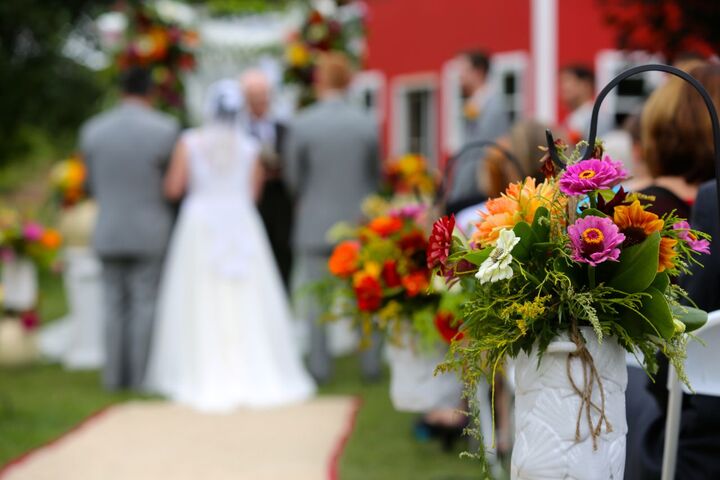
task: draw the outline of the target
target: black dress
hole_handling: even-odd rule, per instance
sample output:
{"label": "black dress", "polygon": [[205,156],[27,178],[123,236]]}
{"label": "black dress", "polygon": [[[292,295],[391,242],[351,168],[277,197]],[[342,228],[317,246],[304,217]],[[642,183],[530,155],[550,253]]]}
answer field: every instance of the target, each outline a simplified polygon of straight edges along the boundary
{"label": "black dress", "polygon": [[[625,478],[636,480],[660,479],[662,463],[668,394],[666,386],[668,362],[664,361],[654,383],[648,381],[639,369],[630,368],[627,400],[629,435]],[[679,480],[701,480],[720,479],[720,398],[703,395],[683,395],[679,444],[675,478]],[[650,187],[640,192],[649,195],[657,197],[650,210],[659,215],[675,210],[678,216],[689,219],[692,210],[691,226],[720,237],[717,211],[718,207],[713,184],[702,187],[693,208],[668,190],[660,187]],[[714,242],[711,255],[699,259],[705,264],[705,268],[695,268],[697,276],[689,276],[681,279],[680,283],[699,307],[709,312],[720,308],[720,261],[720,244]]]}

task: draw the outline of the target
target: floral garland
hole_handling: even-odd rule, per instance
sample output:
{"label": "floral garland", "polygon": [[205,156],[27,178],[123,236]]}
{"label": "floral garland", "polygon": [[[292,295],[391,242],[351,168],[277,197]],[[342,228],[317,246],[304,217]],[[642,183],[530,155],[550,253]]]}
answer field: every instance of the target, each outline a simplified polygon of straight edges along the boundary
{"label": "floral garland", "polygon": [[304,106],[312,103],[316,100],[312,85],[317,57],[322,53],[332,51],[337,51],[345,53],[357,64],[361,64],[362,51],[361,40],[364,35],[364,25],[362,17],[343,22],[338,19],[323,15],[317,10],[311,10],[299,30],[290,35],[286,44],[285,53],[285,64],[284,79],[286,83],[294,84],[300,86],[300,105]]}
{"label": "floral garland", "polygon": [[134,67],[143,67],[151,70],[153,85],[153,96],[159,108],[182,117],[185,111],[184,96],[184,86],[181,74],[194,70],[196,63],[195,52],[200,41],[197,32],[184,29],[161,18],[154,9],[146,5],[137,4],[128,11],[129,23],[124,43],[116,55],[116,67],[121,71]]}
{"label": "floral garland", "polygon": [[[645,370],[652,375],[658,368],[655,354],[658,350],[671,361],[684,380],[683,361],[688,337],[684,334],[702,326],[707,318],[706,312],[680,304],[687,296],[671,280],[688,272],[697,254],[708,253],[710,244],[705,234],[692,230],[686,221],[671,213],[659,217],[648,209],[653,199],[637,194],[629,194],[617,186],[627,175],[621,164],[602,154],[602,147],[596,148],[593,159],[580,160],[580,147],[568,156],[562,148],[555,162],[548,155],[544,165],[546,180],[538,185],[532,178],[508,186],[504,195],[489,201],[470,240],[456,230],[453,217],[440,218],[434,225],[428,248],[428,262],[433,271],[451,284],[459,282],[469,298],[463,309],[462,341],[455,340],[442,370],[459,370],[471,391],[480,377],[485,376],[490,383],[508,356],[513,358],[523,351],[529,353],[536,344],[541,356],[553,338],[566,334],[578,344],[579,355],[593,372],[592,356],[584,355],[584,342],[578,326],[591,326],[599,340],[612,335],[629,353],[642,354]],[[600,378],[590,378],[590,389],[594,381],[602,392]],[[599,434],[602,423],[590,426],[592,432]]]}

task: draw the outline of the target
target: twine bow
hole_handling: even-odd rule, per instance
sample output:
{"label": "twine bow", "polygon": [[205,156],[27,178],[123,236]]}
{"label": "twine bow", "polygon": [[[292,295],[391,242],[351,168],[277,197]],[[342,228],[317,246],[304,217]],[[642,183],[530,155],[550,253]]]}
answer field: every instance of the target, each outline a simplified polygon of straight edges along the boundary
{"label": "twine bow", "polygon": [[[580,333],[575,320],[573,320],[570,333],[570,339],[577,347],[575,352],[569,354],[566,361],[567,375],[573,390],[580,396],[581,401],[577,417],[575,439],[580,442],[580,427],[583,415],[585,413],[593,444],[593,451],[597,450],[597,439],[601,435],[603,423],[606,427],[606,433],[611,433],[613,429],[606,415],[605,408],[605,393],[601,378],[595,366],[593,358],[586,346],[584,339]],[[583,375],[582,385],[578,386],[573,377],[571,365],[574,358],[578,358],[581,363]],[[593,390],[596,383],[599,389],[601,401],[599,407],[592,399]],[[594,424],[592,417],[592,409],[599,413],[598,424]]]}

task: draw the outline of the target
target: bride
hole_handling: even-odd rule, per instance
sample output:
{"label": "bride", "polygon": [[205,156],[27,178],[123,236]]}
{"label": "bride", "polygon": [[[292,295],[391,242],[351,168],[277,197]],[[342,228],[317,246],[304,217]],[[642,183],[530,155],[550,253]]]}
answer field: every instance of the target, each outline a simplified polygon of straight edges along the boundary
{"label": "bride", "polygon": [[289,305],[254,203],[261,187],[261,172],[258,162],[259,147],[237,127],[236,118],[242,105],[239,87],[233,80],[223,80],[211,86],[208,95],[206,125],[183,133],[174,153],[165,183],[165,193],[171,200],[184,197],[178,222],[171,243],[162,286],[147,378],[147,389],[179,402],[204,411],[226,411],[239,407],[267,407],[305,400],[314,394],[315,387],[303,366],[294,334]]}

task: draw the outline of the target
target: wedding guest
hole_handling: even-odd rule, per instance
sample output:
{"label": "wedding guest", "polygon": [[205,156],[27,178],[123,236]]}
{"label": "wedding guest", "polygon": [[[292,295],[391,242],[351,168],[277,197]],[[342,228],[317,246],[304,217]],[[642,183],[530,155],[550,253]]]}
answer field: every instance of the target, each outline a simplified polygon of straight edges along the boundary
{"label": "wedding guest", "polygon": [[[491,64],[489,55],[481,51],[470,51],[461,55],[458,60],[460,67],[460,83],[465,100],[464,109],[464,143],[486,140],[491,141],[506,133],[510,126],[510,118],[504,102],[503,96],[492,88],[489,79]],[[464,207],[478,202],[479,197],[487,197],[486,192],[482,192],[477,184],[475,175],[477,159],[483,155],[483,150],[475,150],[457,159],[452,176],[452,185],[449,196],[449,203],[454,204],[452,210],[457,211]]]}
{"label": "wedding guest", "polygon": [[[293,242],[298,258],[296,280],[298,286],[318,281],[327,276],[327,261],[331,252],[331,245],[326,235],[330,227],[341,221],[353,221],[361,217],[361,204],[364,198],[377,189],[380,175],[380,165],[378,127],[372,118],[346,100],[346,92],[352,77],[349,60],[342,53],[327,53],[319,58],[314,79],[314,87],[319,101],[301,112],[290,125],[286,156],[287,179],[297,201],[297,215],[293,233]],[[326,326],[319,323],[321,313],[317,304],[306,295],[302,313],[310,323],[310,340],[309,369],[318,381],[323,382],[329,379],[332,371],[326,335]],[[367,378],[379,375],[378,352],[372,349],[363,355],[363,373]]]}
{"label": "wedding guest", "polygon": [[[678,216],[686,218],[693,212],[691,222],[699,220],[701,229],[712,230],[712,223],[717,221],[717,212],[710,208],[709,186],[704,188],[701,204],[696,204],[701,183],[714,177],[713,144],[710,120],[703,100],[691,85],[673,77],[651,95],[644,108],[641,119],[641,137],[642,153],[652,177],[652,185],[640,192],[656,197],[650,210],[659,215],[675,211]],[[629,426],[626,478],[659,478],[663,451],[662,441],[666,418],[667,394],[667,365],[666,361],[652,384],[639,368],[629,368],[629,382],[626,396]],[[717,478],[720,473],[720,463],[715,460],[720,450],[720,419],[716,412],[720,411],[720,402],[716,399],[699,395],[684,396],[676,478]],[[691,293],[691,298],[702,308],[713,309],[717,307],[715,300],[697,293],[703,289],[709,289],[711,298],[716,296],[709,279],[713,277],[713,257],[704,256],[701,261],[709,260],[709,270],[696,271],[700,276],[684,278],[682,282]],[[720,65],[704,65],[691,70],[691,74],[702,83],[712,98],[717,109],[720,105]]]}
{"label": "wedding guest", "polygon": [[[571,143],[576,143],[587,136],[589,132],[595,92],[595,76],[591,68],[582,64],[573,64],[562,68],[560,72],[560,99],[570,113],[565,120],[564,126],[568,131],[568,136]],[[600,137],[611,130],[613,126],[612,119],[601,110],[598,120],[597,133]]]}
{"label": "wedding guest", "polygon": [[151,76],[147,69],[133,68],[122,73],[120,80],[122,99],[117,106],[89,120],[80,131],[80,146],[89,174],[89,187],[99,206],[98,219],[94,234],[94,247],[102,262],[105,311],[106,361],[103,373],[103,384],[107,389],[140,388],[145,373],[163,257],[171,230],[173,213],[162,192],[163,174],[179,131],[178,123],[171,117],[153,109],[150,104]]}
{"label": "wedding guest", "polygon": [[289,280],[292,263],[292,252],[290,241],[293,219],[293,203],[284,178],[284,163],[281,154],[286,132],[286,126],[274,118],[270,109],[272,89],[267,76],[260,70],[249,70],[242,75],[241,82],[247,106],[245,125],[247,132],[261,144],[261,160],[265,180],[258,204],[258,208],[270,241],[271,247],[285,287],[289,289]]}

